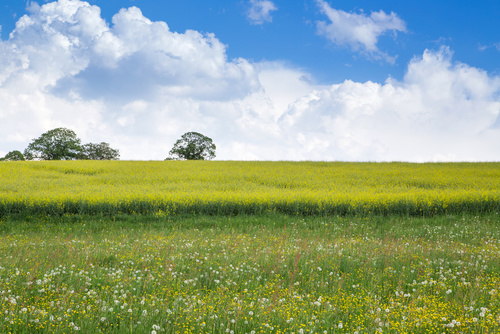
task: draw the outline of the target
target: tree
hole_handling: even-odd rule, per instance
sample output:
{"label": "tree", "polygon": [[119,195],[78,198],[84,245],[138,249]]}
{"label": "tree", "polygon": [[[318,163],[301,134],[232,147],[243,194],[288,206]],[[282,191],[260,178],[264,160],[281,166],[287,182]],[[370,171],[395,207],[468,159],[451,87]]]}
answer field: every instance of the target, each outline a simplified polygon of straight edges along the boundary
{"label": "tree", "polygon": [[28,146],[24,152],[24,156],[29,160],[37,159],[40,160],[70,160],[77,159],[81,153],[82,149],[80,140],[76,135],[74,131],[64,128],[57,128],[42,134],[39,138],[33,140]]}
{"label": "tree", "polygon": [[80,158],[90,160],[118,160],[120,155],[118,150],[111,148],[108,143],[102,142],[98,144],[96,143],[90,143],[83,145]]}
{"label": "tree", "polygon": [[189,132],[182,135],[181,139],[177,140],[173,147],[169,153],[172,157],[180,159],[191,160],[200,160],[211,159],[215,157],[216,146],[213,142],[212,139],[201,134],[196,132]]}
{"label": "tree", "polygon": [[0,158],[0,161],[23,161],[25,160],[24,156],[20,151],[16,150],[15,150],[8,153],[2,158]]}

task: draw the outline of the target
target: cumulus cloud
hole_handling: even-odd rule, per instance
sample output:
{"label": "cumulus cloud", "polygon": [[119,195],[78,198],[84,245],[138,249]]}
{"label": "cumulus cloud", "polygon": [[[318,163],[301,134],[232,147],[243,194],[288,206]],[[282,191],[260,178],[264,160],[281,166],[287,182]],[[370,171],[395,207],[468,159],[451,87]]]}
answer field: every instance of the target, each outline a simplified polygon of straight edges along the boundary
{"label": "cumulus cloud", "polygon": [[399,31],[406,32],[406,24],[393,12],[387,14],[383,11],[373,12],[368,16],[363,13],[358,14],[354,13],[350,13],[332,8],[325,0],[317,0],[317,3],[321,10],[328,18],[330,22],[321,21],[317,22],[317,29],[319,34],[325,36],[328,40],[337,45],[349,47],[355,51],[360,51],[372,57],[378,58],[382,58],[390,62],[394,62],[395,58],[380,50],[377,45],[379,37],[387,32],[393,32],[394,34]]}
{"label": "cumulus cloud", "polygon": [[172,32],[166,22],[151,22],[135,7],[120,10],[109,23],[102,19],[99,8],[78,0],[60,0],[31,8],[30,14],[20,18],[8,41],[0,41],[0,114],[0,156],[12,150],[23,150],[33,138],[48,130],[61,126],[72,129],[86,142],[107,142],[120,150],[122,159],[164,159],[177,139],[185,132],[197,131],[212,138],[217,144],[217,159],[310,160],[397,160],[420,161],[451,160],[500,160],[500,78],[481,70],[453,60],[452,52],[446,48],[435,51],[428,50],[410,61],[405,77],[400,81],[389,78],[385,83],[347,81],[333,85],[315,85],[307,72],[279,62],[253,63],[244,59],[227,59],[225,45],[212,34],[202,34],[196,31]]}
{"label": "cumulus cloud", "polygon": [[278,9],[272,1],[266,0],[249,0],[250,7],[247,13],[248,18],[252,24],[260,25],[266,22],[271,22],[272,20],[271,12],[275,11]]}
{"label": "cumulus cloud", "polygon": [[[37,8],[32,15],[25,15],[16,23],[16,28],[6,46],[11,46],[12,52],[16,51],[26,58],[26,69],[17,73],[12,79],[26,82],[26,76],[32,77],[34,87],[53,87],[57,91],[70,89],[88,97],[100,97],[113,92],[129,98],[131,94],[148,92],[152,94],[165,93],[181,96],[196,96],[224,97],[243,96],[248,92],[258,86],[253,68],[245,59],[227,60],[225,46],[212,34],[203,35],[198,32],[189,30],[182,34],[170,31],[168,25],[163,22],[152,22],[141,14],[141,10],[135,7],[123,9],[113,17],[111,28],[100,16],[100,9],[85,2],[74,0],[61,0]],[[96,88],[95,83],[101,83]]]}
{"label": "cumulus cloud", "polygon": [[301,151],[294,151],[297,156],[307,155],[313,159],[378,160],[435,161],[444,160],[499,160],[500,151],[495,143],[500,139],[500,130],[494,126],[500,112],[500,77],[489,77],[485,71],[460,63],[454,63],[449,49],[443,48],[435,52],[426,50],[422,57],[416,57],[410,63],[404,79],[400,81],[390,79],[384,84],[371,82],[359,83],[349,81],[320,90],[316,90],[295,102],[280,119],[281,127],[287,130],[290,138],[294,140],[297,146],[301,145]]}

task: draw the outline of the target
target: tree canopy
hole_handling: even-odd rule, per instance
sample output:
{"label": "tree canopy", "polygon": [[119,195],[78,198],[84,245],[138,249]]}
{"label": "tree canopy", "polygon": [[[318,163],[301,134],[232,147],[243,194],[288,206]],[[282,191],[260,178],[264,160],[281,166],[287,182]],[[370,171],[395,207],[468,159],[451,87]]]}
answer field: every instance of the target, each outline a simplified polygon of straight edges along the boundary
{"label": "tree canopy", "polygon": [[[40,137],[33,140],[24,151],[24,156],[20,152],[15,156],[22,159],[16,159],[10,158],[10,160],[36,160],[75,160],[79,159],[94,160],[117,160],[120,155],[118,150],[112,149],[108,143],[103,142],[99,143],[89,143],[82,145],[80,140],[74,131],[64,128],[57,128],[43,133]],[[6,160],[7,156],[3,159]],[[12,153],[11,151],[8,155]]]}
{"label": "tree canopy", "polygon": [[29,160],[37,159],[42,160],[72,160],[77,159],[81,151],[81,142],[74,131],[64,128],[57,128],[44,133],[38,138],[33,140],[24,151],[24,156]]}
{"label": "tree canopy", "polygon": [[213,159],[215,156],[216,145],[213,143],[212,139],[199,133],[195,132],[188,132],[181,136],[181,139],[177,140],[173,147],[169,153],[171,157],[179,159],[188,160],[198,160]]}
{"label": "tree canopy", "polygon": [[0,158],[0,161],[23,161],[25,160],[24,156],[20,151],[16,150],[15,150],[8,153],[2,158]]}
{"label": "tree canopy", "polygon": [[96,143],[87,143],[82,146],[81,158],[89,160],[118,160],[120,155],[118,150],[112,149],[108,143],[102,142],[98,144]]}

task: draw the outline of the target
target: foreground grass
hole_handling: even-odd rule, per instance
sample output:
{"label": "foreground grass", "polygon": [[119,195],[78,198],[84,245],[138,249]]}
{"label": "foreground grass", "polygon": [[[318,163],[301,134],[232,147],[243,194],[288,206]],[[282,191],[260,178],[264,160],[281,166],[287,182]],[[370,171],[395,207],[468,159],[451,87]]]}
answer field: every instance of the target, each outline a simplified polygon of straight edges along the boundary
{"label": "foreground grass", "polygon": [[492,333],[500,331],[500,218],[498,214],[479,216],[445,216],[430,218],[375,217],[295,217],[268,214],[259,216],[126,216],[11,216],[0,219],[0,295],[0,333],[70,333],[76,331],[87,333],[283,333]]}

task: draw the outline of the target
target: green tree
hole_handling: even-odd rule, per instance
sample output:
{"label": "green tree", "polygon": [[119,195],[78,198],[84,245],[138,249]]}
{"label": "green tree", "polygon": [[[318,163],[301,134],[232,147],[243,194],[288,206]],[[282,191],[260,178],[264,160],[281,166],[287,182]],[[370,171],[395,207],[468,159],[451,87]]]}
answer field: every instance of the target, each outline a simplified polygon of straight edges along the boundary
{"label": "green tree", "polygon": [[57,128],[42,134],[39,138],[33,140],[28,146],[24,152],[24,155],[27,160],[39,159],[37,160],[69,160],[78,159],[82,150],[80,139],[76,135],[74,131],[64,128]]}
{"label": "green tree", "polygon": [[112,149],[108,143],[102,142],[98,144],[96,143],[88,143],[82,146],[81,159],[94,160],[118,160],[120,155],[118,149]]}
{"label": "green tree", "polygon": [[178,139],[169,153],[172,158],[182,159],[189,160],[198,160],[213,159],[215,156],[216,145],[213,143],[212,139],[201,134],[196,132],[188,132],[183,135],[179,140]]}
{"label": "green tree", "polygon": [[8,153],[2,158],[0,158],[0,161],[23,161],[25,160],[24,156],[20,151],[16,150],[15,150]]}

